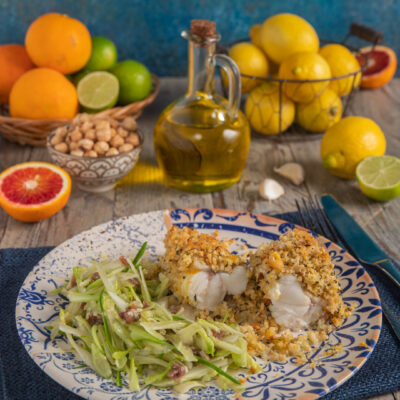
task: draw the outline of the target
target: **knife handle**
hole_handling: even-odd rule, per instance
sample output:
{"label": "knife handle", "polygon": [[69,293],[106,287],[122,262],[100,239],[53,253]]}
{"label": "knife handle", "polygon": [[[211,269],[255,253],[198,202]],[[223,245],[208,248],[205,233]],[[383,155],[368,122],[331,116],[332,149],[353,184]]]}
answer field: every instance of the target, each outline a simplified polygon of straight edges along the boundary
{"label": "knife handle", "polygon": [[397,285],[400,289],[400,270],[389,260],[384,260],[380,262],[377,262],[374,264],[381,268],[381,270],[387,274],[389,278],[391,278]]}

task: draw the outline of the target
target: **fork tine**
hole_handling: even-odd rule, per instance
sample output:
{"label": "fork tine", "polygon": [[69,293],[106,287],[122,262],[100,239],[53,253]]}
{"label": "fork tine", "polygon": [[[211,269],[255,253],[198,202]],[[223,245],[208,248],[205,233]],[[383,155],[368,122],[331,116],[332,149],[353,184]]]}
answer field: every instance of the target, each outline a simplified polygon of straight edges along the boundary
{"label": "fork tine", "polygon": [[316,231],[316,225],[314,220],[310,212],[309,205],[308,207],[307,203],[303,197],[302,200],[306,214],[307,215],[310,222],[308,225],[309,229],[313,230],[311,231]]}
{"label": "fork tine", "polygon": [[310,213],[312,213],[316,221],[319,228],[320,233],[324,236],[327,237],[328,235],[326,230],[321,222],[321,218],[315,204],[314,205],[313,197],[310,195],[308,198],[308,199],[310,206]]}
{"label": "fork tine", "polygon": [[323,221],[327,228],[330,234],[329,235],[334,241],[336,243],[340,243],[341,241],[339,237],[326,214],[317,195],[315,195],[315,200],[318,210],[320,211],[320,215],[322,216]]}
{"label": "fork tine", "polygon": [[295,201],[299,216],[300,216],[301,223],[305,228],[307,224],[305,219],[303,215],[303,211],[298,201],[297,200],[296,198]]}

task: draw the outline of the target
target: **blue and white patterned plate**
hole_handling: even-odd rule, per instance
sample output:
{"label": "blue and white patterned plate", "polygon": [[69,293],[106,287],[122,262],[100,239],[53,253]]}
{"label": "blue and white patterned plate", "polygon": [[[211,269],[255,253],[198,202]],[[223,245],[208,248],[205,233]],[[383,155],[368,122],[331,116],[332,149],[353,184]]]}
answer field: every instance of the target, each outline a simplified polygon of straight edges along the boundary
{"label": "blue and white patterned plate", "polygon": [[[295,225],[271,217],[236,211],[211,209],[175,209],[166,211],[158,211],[135,215],[106,223],[82,233],[63,243],[46,255],[27,277],[19,293],[16,306],[16,322],[19,335],[26,350],[39,367],[53,379],[71,391],[87,399],[127,400],[131,399],[174,400],[178,398],[190,400],[221,400],[234,399],[233,391],[224,391],[212,385],[180,395],[165,389],[144,388],[140,393],[131,393],[124,387],[117,387],[112,381],[99,377],[89,368],[75,369],[83,363],[72,353],[64,350],[68,348],[63,340],[50,340],[50,332],[47,328],[67,301],[64,297],[48,293],[53,289],[64,283],[65,278],[71,274],[72,266],[87,265],[91,259],[106,255],[111,258],[134,255],[144,240],[149,242],[148,253],[155,258],[163,252],[162,240],[169,225],[191,226],[208,233],[219,230],[221,238],[233,238],[253,249],[263,242],[276,239]],[[329,345],[340,345],[341,350],[333,355],[325,344],[315,349],[310,358],[315,367],[306,364],[297,366],[291,359],[284,363],[273,362],[266,364],[260,373],[246,376],[244,398],[257,400],[274,399],[315,399],[333,390],[352,376],[365,362],[372,352],[378,339],[381,327],[382,314],[379,297],[373,282],[365,270],[345,251],[325,238],[321,238],[331,257],[342,287],[345,302],[353,304],[354,310],[343,326],[329,336]]]}

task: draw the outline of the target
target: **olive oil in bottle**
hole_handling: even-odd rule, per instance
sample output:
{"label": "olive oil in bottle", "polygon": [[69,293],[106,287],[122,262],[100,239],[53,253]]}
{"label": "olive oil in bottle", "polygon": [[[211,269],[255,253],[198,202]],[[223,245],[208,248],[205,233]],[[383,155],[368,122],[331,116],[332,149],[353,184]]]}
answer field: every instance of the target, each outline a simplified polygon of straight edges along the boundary
{"label": "olive oil in bottle", "polygon": [[[165,174],[168,184],[182,190],[201,192],[208,192],[223,189],[238,181],[246,162],[250,141],[250,129],[247,119],[239,109],[240,95],[240,76],[237,66],[227,56],[215,54],[215,46],[220,37],[215,32],[215,24],[210,21],[193,20],[190,31],[184,31],[182,35],[189,40],[189,86],[186,95],[168,106],[159,117],[154,130],[154,144],[158,162]],[[221,66],[228,75],[230,83],[230,96],[229,101],[214,92],[214,74],[216,65]]]}

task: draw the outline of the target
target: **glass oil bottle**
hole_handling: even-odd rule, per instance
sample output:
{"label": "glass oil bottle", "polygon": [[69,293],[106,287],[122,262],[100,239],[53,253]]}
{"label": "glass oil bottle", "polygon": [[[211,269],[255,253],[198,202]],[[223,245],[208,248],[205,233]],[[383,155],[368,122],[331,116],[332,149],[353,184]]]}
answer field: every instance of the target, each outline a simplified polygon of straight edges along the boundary
{"label": "glass oil bottle", "polygon": [[[188,89],[186,94],[168,106],[159,117],[154,130],[154,144],[158,163],[163,170],[168,184],[173,187],[183,190],[197,192],[209,192],[226,188],[239,180],[246,162],[250,141],[250,129],[247,119],[239,109],[241,92],[240,81],[240,73],[235,63],[228,56],[216,54],[216,44],[221,36],[215,32],[215,23],[207,20],[192,20],[190,30],[182,31],[182,36],[189,41]],[[222,67],[229,79],[229,99],[225,99],[214,91],[215,66]]]}

